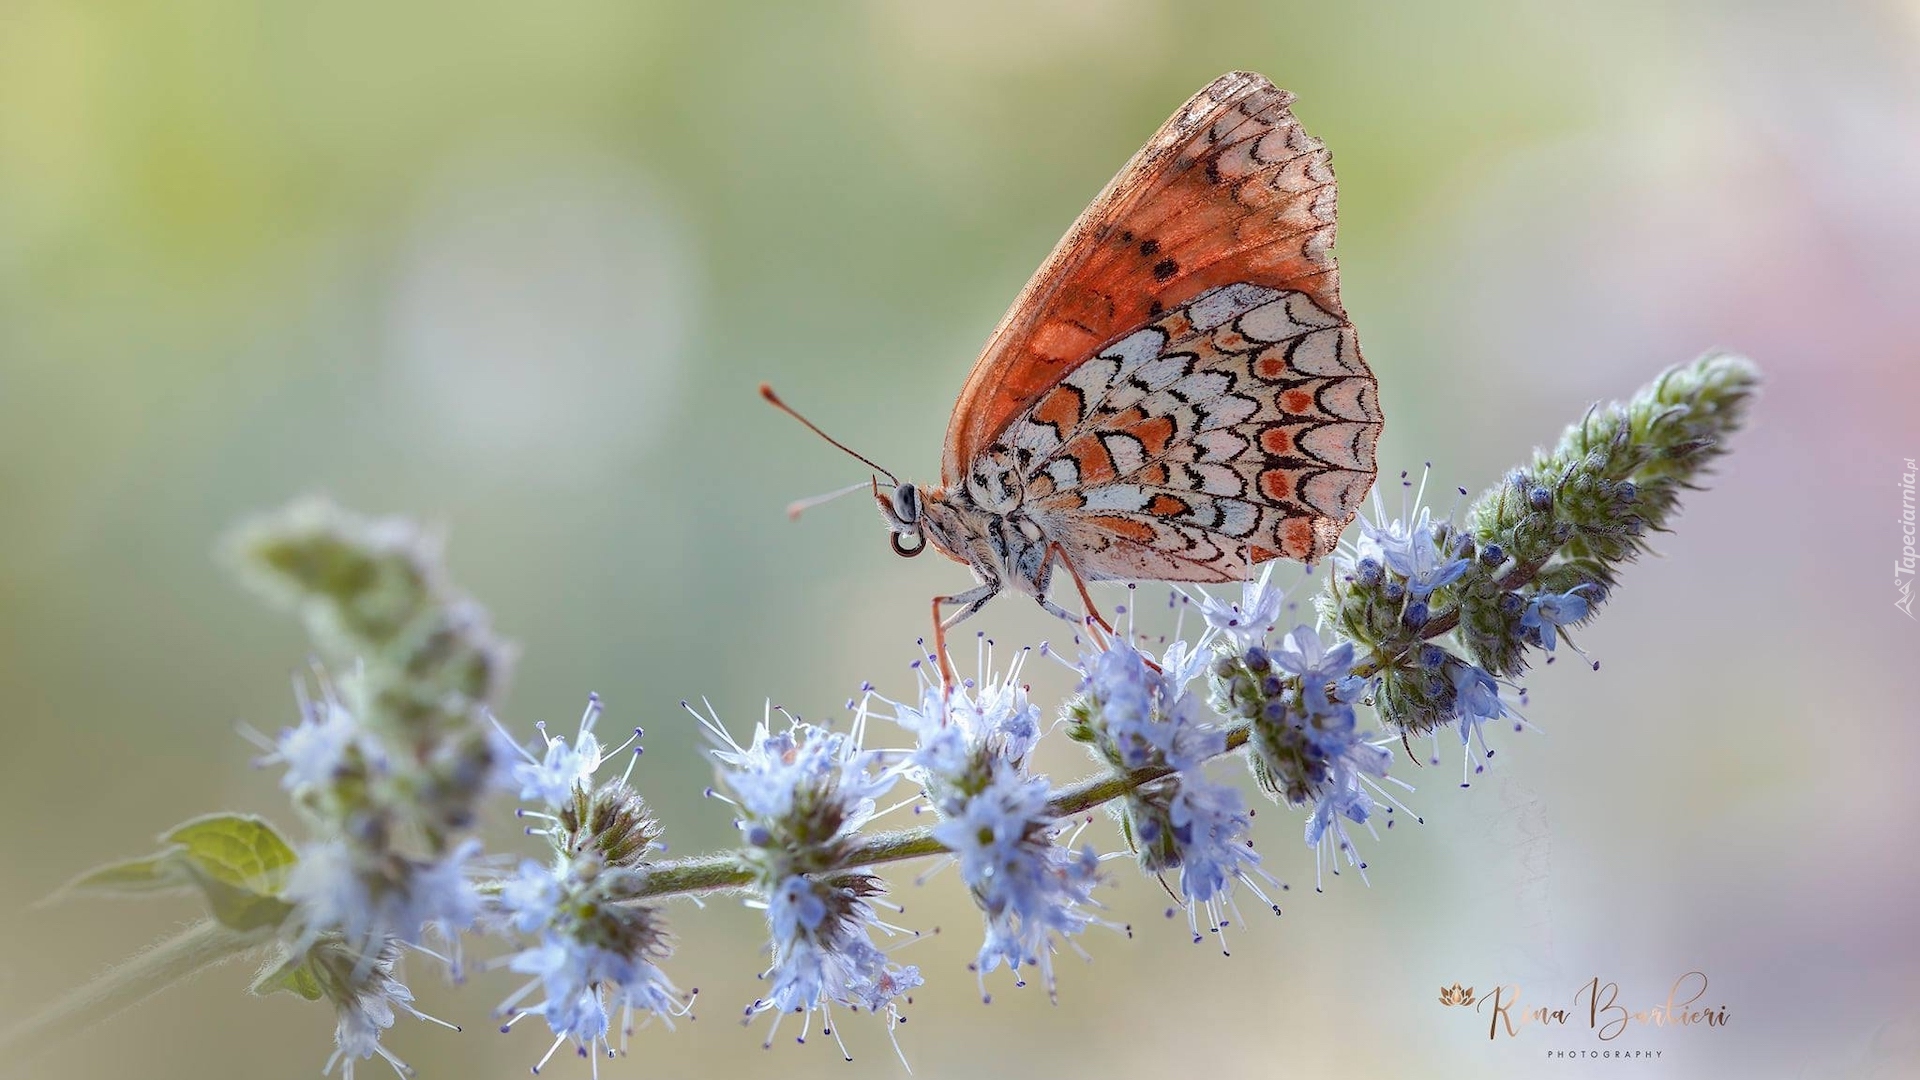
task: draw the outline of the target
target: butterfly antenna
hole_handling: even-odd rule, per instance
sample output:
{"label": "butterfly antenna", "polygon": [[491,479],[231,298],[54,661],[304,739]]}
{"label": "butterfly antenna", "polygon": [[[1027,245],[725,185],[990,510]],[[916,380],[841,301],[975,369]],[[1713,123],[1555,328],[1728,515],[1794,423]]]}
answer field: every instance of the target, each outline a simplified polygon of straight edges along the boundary
{"label": "butterfly antenna", "polygon": [[805,511],[836,499],[868,488],[870,484],[855,482],[849,486],[826,493],[793,501],[786,507],[786,513],[790,520],[798,520]]}
{"label": "butterfly antenna", "polygon": [[890,483],[898,486],[899,481],[893,473],[829,435],[816,425],[785,403],[767,383],[762,383],[759,388],[761,396],[775,407],[787,414],[827,442],[889,478]]}

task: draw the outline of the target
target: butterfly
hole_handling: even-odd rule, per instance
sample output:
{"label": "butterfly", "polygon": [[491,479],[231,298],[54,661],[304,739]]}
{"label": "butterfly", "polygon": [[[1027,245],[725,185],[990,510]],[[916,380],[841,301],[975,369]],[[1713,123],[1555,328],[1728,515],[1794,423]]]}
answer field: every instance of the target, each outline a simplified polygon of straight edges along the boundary
{"label": "butterfly", "polygon": [[[1383,423],[1374,380],[1340,301],[1334,258],[1336,190],[1328,152],[1289,111],[1294,96],[1256,74],[1232,71],[1200,90],[1138,151],[1075,222],[1002,318],[964,384],[947,428],[939,486],[908,483],[831,438],[762,386],[762,396],[878,472],[869,483],[897,554],[915,556],[928,546],[971,568],[976,587],[932,600],[936,655],[951,686],[944,633],[1008,589],[1031,597],[1054,616],[1110,629],[1087,594],[1087,580],[1237,581],[1257,564],[1280,557],[1311,562],[1330,553],[1376,477],[1375,445]],[[1084,621],[1049,598],[1054,574],[1065,569],[1089,612]]]}

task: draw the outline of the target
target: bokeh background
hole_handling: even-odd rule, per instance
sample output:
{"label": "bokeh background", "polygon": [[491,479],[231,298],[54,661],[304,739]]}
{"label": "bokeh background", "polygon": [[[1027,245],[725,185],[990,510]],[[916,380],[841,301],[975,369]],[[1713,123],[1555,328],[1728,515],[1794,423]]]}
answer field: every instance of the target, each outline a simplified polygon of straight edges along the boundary
{"label": "bokeh background", "polygon": [[[1295,814],[1261,813],[1256,833],[1271,868],[1294,883],[1283,920],[1255,919],[1226,959],[1162,919],[1159,887],[1119,867],[1107,901],[1135,935],[1087,934],[1092,963],[1063,962],[1059,1006],[1003,983],[984,1008],[968,971],[977,920],[950,876],[921,887],[896,874],[911,925],[945,931],[903,953],[928,975],[900,1041],[919,1076],[1420,1076],[1899,1077],[1920,1071],[1920,937],[1913,934],[1920,627],[1892,607],[1901,460],[1920,451],[1920,4],[1857,3],[1179,3],[1151,0],[802,4],[642,1],[440,5],[8,0],[0,10],[0,1016],[17,1017],[193,915],[192,907],[31,906],[79,868],[143,850],[162,825],[222,807],[295,820],[233,726],[285,724],[302,638],[231,585],[210,552],[231,521],[307,491],[444,525],[456,576],[525,648],[507,719],[570,723],[590,688],[651,735],[640,778],[682,853],[728,841],[680,698],[701,695],[745,725],[767,700],[831,714],[863,679],[902,694],[929,596],[964,583],[960,567],[892,557],[869,508],[849,502],[789,524],[782,505],[862,474],[754,398],[761,378],[904,475],[931,477],[950,403],[986,331],[1085,201],[1185,96],[1227,68],[1257,69],[1291,90],[1340,170],[1342,280],[1389,415],[1382,463],[1477,489],[1584,408],[1714,344],[1756,356],[1770,384],[1713,489],[1699,494],[1582,640],[1603,670],[1560,663],[1528,680],[1539,735],[1504,740],[1499,774],[1463,793],[1448,767],[1416,779],[1428,826],[1372,844],[1372,887],[1346,876],[1317,896]],[[330,1050],[331,1016],[295,999],[249,1000],[236,965],[147,1004],[21,1074],[86,1078],[314,1076]],[[703,988],[699,1022],[645,1033],[603,1076],[904,1076],[878,1024],[847,1021],[850,1066],[823,1039],[766,1051],[735,1022],[761,960],[755,914],[728,902],[678,909],[677,981]],[[1585,1031],[1488,1041],[1481,1021],[1438,1006],[1440,985],[1510,983],[1559,1001],[1597,974],[1643,1005],[1695,968],[1734,1017],[1728,1029],[1637,1032],[1612,1046],[1663,1052],[1656,1063],[1549,1061],[1547,1051],[1601,1048]],[[401,1021],[389,1042],[427,1077],[523,1076],[546,1039],[494,1034],[484,1015],[507,985],[488,976],[457,992],[416,968],[422,1003],[466,1033]],[[1027,605],[1003,601],[979,622],[1004,644],[1062,635]],[[1073,749],[1043,762],[1062,777],[1085,768]],[[1037,690],[1051,700],[1067,680],[1038,666]]]}

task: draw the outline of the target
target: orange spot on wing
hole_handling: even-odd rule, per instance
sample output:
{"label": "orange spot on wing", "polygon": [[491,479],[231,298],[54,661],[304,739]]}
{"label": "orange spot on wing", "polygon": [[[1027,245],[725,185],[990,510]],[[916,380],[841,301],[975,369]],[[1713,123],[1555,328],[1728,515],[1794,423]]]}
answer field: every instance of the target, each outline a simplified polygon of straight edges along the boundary
{"label": "orange spot on wing", "polygon": [[1311,558],[1315,551],[1315,534],[1313,526],[1313,519],[1303,516],[1291,518],[1284,522],[1280,531],[1283,548],[1288,557],[1299,559]]}
{"label": "orange spot on wing", "polygon": [[1310,393],[1301,389],[1292,389],[1281,394],[1279,400],[1282,409],[1287,412],[1295,414],[1305,414],[1314,410],[1314,399]]}
{"label": "orange spot on wing", "polygon": [[1161,416],[1136,423],[1126,429],[1127,433],[1138,439],[1142,444],[1148,457],[1156,457],[1164,453],[1175,431],[1175,424],[1171,417]]}
{"label": "orange spot on wing", "polygon": [[1268,498],[1275,501],[1284,501],[1292,498],[1295,490],[1293,474],[1283,469],[1267,469],[1260,474],[1258,480],[1260,490]]}
{"label": "orange spot on wing", "polygon": [[1076,388],[1062,385],[1047,393],[1033,411],[1033,416],[1036,421],[1054,426],[1063,435],[1071,431],[1081,418],[1083,406],[1081,395]]}
{"label": "orange spot on wing", "polygon": [[1079,327],[1065,320],[1048,323],[1038,328],[1031,340],[1030,348],[1040,356],[1072,360],[1083,357],[1100,344],[1100,340]]}
{"label": "orange spot on wing", "polygon": [[1086,489],[1115,481],[1119,477],[1113,461],[1104,445],[1096,438],[1089,435],[1084,435],[1073,440],[1064,448],[1063,453],[1075,459],[1079,469],[1080,487]]}
{"label": "orange spot on wing", "polygon": [[1169,494],[1162,493],[1157,495],[1152,499],[1147,508],[1149,513],[1159,517],[1171,517],[1181,515],[1189,512],[1191,508],[1186,502]]}
{"label": "orange spot on wing", "polygon": [[1248,545],[1249,561],[1256,563],[1264,562],[1281,557],[1282,553],[1259,545]]}
{"label": "orange spot on wing", "polygon": [[1142,544],[1150,544],[1155,537],[1155,530],[1149,525],[1131,518],[1107,516],[1099,516],[1089,519],[1095,526],[1116,536]]}
{"label": "orange spot on wing", "polygon": [[1276,425],[1263,429],[1259,436],[1260,447],[1268,453],[1277,456],[1291,454],[1294,449],[1293,438],[1290,430]]}

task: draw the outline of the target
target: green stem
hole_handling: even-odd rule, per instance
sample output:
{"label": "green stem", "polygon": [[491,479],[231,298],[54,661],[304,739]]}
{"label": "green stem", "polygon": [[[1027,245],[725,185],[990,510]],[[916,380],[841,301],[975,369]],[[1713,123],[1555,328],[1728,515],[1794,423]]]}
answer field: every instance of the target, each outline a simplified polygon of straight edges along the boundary
{"label": "green stem", "polygon": [[238,932],[209,919],[192,924],[177,934],[164,939],[0,1033],[0,1068],[17,1069],[95,1024],[137,1004],[157,992],[255,948],[270,937],[270,931]]}
{"label": "green stem", "polygon": [[[754,880],[752,871],[731,852],[653,863],[643,881],[627,897],[635,900],[749,887]],[[1055,816],[1066,818],[1096,807],[1171,774],[1173,770],[1161,766],[1091,778],[1060,790],[1049,803]],[[939,854],[949,850],[932,836],[931,827],[878,832],[868,836],[839,864],[845,868],[865,867]],[[1224,753],[1231,753],[1247,744],[1251,728],[1243,723],[1227,729]]]}

